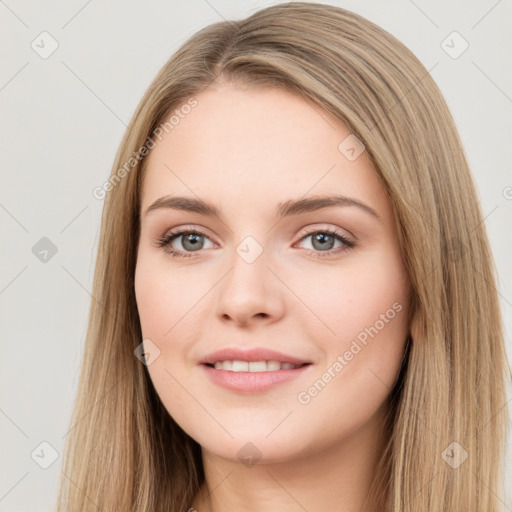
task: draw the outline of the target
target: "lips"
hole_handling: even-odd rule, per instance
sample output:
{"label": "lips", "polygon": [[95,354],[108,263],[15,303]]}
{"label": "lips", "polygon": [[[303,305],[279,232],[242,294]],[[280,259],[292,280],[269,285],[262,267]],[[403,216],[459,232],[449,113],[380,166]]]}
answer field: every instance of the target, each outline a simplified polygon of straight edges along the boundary
{"label": "lips", "polygon": [[254,348],[243,350],[239,348],[227,348],[212,353],[203,358],[199,363],[211,366],[218,362],[231,361],[257,362],[262,361],[279,361],[282,365],[286,363],[301,366],[312,363],[310,361],[269,349],[261,348]]}
{"label": "lips", "polygon": [[311,372],[314,365],[306,363],[294,369],[282,369],[271,371],[258,371],[254,372],[238,371],[240,372],[221,369],[217,369],[207,363],[199,365],[200,370],[206,375],[213,384],[232,392],[247,394],[262,393],[270,390],[276,386],[283,385],[288,382],[303,378],[303,384],[299,387],[303,389],[307,382],[311,381]]}
{"label": "lips", "polygon": [[227,348],[212,353],[202,359],[199,366],[212,383],[231,391],[251,394],[264,392],[276,386],[299,378],[306,373],[310,373],[314,363],[310,361],[269,349],[261,348],[254,348],[243,350],[239,348]]}

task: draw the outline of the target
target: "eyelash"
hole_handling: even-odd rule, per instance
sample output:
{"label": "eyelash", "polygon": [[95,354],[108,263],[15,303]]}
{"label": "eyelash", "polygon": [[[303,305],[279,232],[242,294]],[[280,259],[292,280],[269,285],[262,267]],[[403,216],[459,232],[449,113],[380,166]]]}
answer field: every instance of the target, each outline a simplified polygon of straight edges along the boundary
{"label": "eyelash", "polygon": [[[156,241],[157,247],[162,248],[173,257],[177,258],[184,257],[191,257],[195,256],[194,252],[185,252],[176,250],[170,247],[172,241],[182,235],[187,234],[196,234],[210,238],[200,230],[187,227],[183,227],[167,233]],[[333,255],[343,251],[349,250],[357,244],[344,235],[334,229],[326,228],[328,229],[314,230],[306,233],[301,236],[300,241],[310,236],[321,233],[330,235],[342,242],[345,246],[327,251],[317,251],[310,249],[306,249],[307,253],[316,257],[320,258]]]}

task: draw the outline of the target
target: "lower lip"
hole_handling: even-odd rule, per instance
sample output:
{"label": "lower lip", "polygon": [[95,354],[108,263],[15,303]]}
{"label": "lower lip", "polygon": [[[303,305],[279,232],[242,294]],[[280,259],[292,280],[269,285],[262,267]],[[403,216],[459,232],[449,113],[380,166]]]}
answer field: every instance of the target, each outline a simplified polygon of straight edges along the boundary
{"label": "lower lip", "polygon": [[299,377],[312,366],[311,364],[305,365],[295,369],[285,370],[279,370],[264,372],[234,372],[226,370],[216,369],[202,363],[202,367],[210,379],[216,384],[229,390],[254,393],[264,391],[281,383],[287,382]]}

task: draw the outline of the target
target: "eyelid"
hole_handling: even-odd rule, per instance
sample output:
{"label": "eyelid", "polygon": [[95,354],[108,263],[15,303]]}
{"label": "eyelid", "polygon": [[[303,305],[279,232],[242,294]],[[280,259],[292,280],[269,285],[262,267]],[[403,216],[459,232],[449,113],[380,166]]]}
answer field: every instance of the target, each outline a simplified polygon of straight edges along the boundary
{"label": "eyelid", "polygon": [[210,234],[207,229],[197,225],[182,225],[177,227],[169,229],[165,232],[162,238],[169,236],[176,236],[185,233],[191,232],[195,232],[205,236],[213,241],[215,240],[215,237]]}
{"label": "eyelid", "polygon": [[298,236],[300,241],[304,237],[315,233],[316,232],[321,232],[325,230],[332,231],[342,231],[347,234],[347,239],[349,236],[354,243],[358,241],[358,238],[349,231],[338,226],[334,225],[334,226],[323,223],[319,223],[317,224],[309,225],[299,231]]}

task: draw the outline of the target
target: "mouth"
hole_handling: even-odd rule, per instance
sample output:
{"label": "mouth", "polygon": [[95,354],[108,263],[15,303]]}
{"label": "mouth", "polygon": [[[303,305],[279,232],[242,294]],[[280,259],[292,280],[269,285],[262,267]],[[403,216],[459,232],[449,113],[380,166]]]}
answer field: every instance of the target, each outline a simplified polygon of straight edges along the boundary
{"label": "mouth", "polygon": [[[258,395],[284,383],[302,378],[305,374],[309,374],[313,364],[309,363],[296,364],[274,360],[252,361],[229,360],[212,363],[204,363],[200,365],[209,381],[216,386],[243,395]],[[307,382],[312,378],[308,377]]]}
{"label": "mouth", "polygon": [[202,359],[199,363],[205,374],[213,384],[233,392],[246,393],[258,393],[263,392],[275,386],[298,378],[306,373],[310,373],[310,368],[314,366],[313,362],[263,347],[242,348],[234,346],[222,349],[210,354]]}

